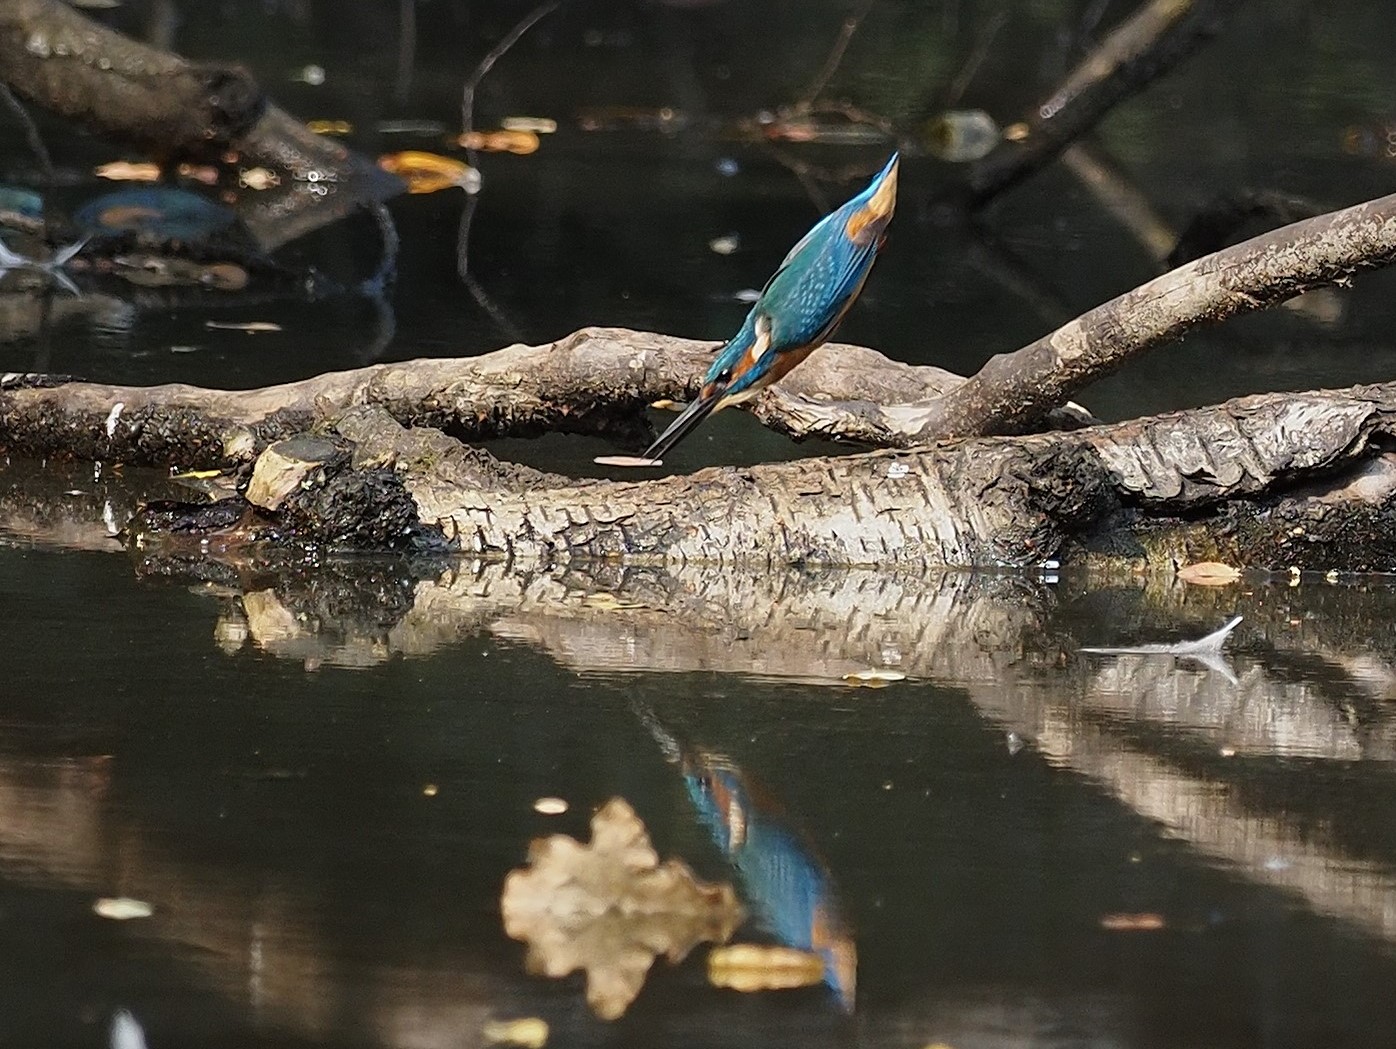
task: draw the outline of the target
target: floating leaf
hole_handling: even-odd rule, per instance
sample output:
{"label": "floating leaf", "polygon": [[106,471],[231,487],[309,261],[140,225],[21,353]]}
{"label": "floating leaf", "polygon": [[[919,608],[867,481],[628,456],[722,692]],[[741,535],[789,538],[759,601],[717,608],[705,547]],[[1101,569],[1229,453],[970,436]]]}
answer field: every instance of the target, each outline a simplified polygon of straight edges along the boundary
{"label": "floating leaf", "polygon": [[461,148],[489,152],[507,152],[519,155],[527,155],[536,152],[540,145],[539,135],[531,131],[499,130],[501,131],[467,132],[457,137],[456,142]]}
{"label": "floating leaf", "polygon": [[1102,915],[1099,922],[1101,928],[1110,931],[1157,931],[1166,928],[1165,920],[1161,914],[1145,912],[1147,913],[1114,913]]}
{"label": "floating leaf", "polygon": [[308,129],[317,134],[337,136],[342,136],[351,134],[353,130],[352,124],[347,120],[320,119],[307,121],[306,125]]}
{"label": "floating leaf", "polygon": [[144,901],[127,897],[116,897],[112,898],[100,898],[93,902],[93,911],[100,917],[119,921],[147,918],[153,916],[154,910],[152,905]]}
{"label": "floating leaf", "polygon": [[401,119],[378,121],[374,126],[375,131],[382,134],[412,134],[426,136],[433,136],[443,134],[447,128],[442,122],[434,120]]}
{"label": "floating leaf", "polygon": [[1176,574],[1180,580],[1198,585],[1215,586],[1227,585],[1240,579],[1240,572],[1237,568],[1223,563],[1209,561],[1190,564],[1179,569]]}
{"label": "floating leaf", "polygon": [[238,173],[238,186],[256,191],[263,191],[280,185],[281,179],[277,173],[265,167],[255,167],[248,169],[240,169]]}
{"label": "floating leaf", "polygon": [[906,675],[900,671],[876,668],[844,674],[842,680],[850,684],[865,687],[882,687],[889,683],[906,680]]}
{"label": "floating leaf", "polygon": [[818,985],[823,981],[825,970],[824,960],[820,955],[790,947],[749,944],[736,944],[713,949],[708,956],[708,978],[712,985],[745,992],[788,989]]}
{"label": "floating leaf", "polygon": [[560,815],[568,811],[569,805],[564,799],[555,797],[541,797],[534,802],[533,807],[536,812],[546,815]]}
{"label": "floating leaf", "polygon": [[603,611],[615,611],[645,607],[640,603],[619,600],[613,593],[600,592],[586,595],[583,599],[583,604],[590,608]]}
{"label": "floating leaf", "polygon": [[176,171],[179,176],[211,186],[216,185],[219,179],[219,173],[217,168],[211,165],[202,165],[187,163],[182,163],[177,166]]}
{"label": "floating leaf", "polygon": [[549,1025],[542,1018],[531,1017],[504,1021],[492,1021],[483,1026],[482,1035],[486,1044],[504,1044],[520,1046],[526,1049],[543,1049],[549,1037]]}
{"label": "floating leaf", "polygon": [[528,117],[519,116],[506,118],[501,121],[502,130],[514,132],[527,132],[539,135],[555,133],[558,126],[556,121],[550,118]]}
{"label": "floating leaf", "polygon": [[98,177],[116,181],[128,181],[157,182],[161,176],[161,169],[159,165],[151,162],[137,162],[115,161],[98,166],[93,173]]}
{"label": "floating leaf", "polygon": [[209,320],[204,323],[205,329],[216,330],[239,331],[251,334],[274,332],[279,332],[283,330],[281,326],[273,322],[262,321],[240,322],[228,322]]}
{"label": "floating leaf", "polygon": [[454,187],[464,188],[468,193],[478,192],[480,184],[479,172],[462,161],[423,151],[409,150],[379,156],[378,161],[379,167],[398,176],[407,184],[409,193],[418,194],[435,192]]}
{"label": "floating leaf", "polygon": [[638,994],[654,959],[663,953],[672,963],[681,960],[699,941],[725,942],[742,920],[742,911],[731,886],[700,883],[683,862],[672,859],[661,864],[641,821],[624,799],[614,798],[592,817],[592,842],[587,846],[564,834],[533,840],[529,852],[529,865],[509,873],[500,901],[506,935],[528,943],[527,966],[530,972],[558,978],[580,969],[587,972],[587,1002],[600,1018],[617,1019]]}
{"label": "floating leaf", "polygon": [[740,245],[739,234],[731,233],[711,239],[708,244],[710,251],[720,255],[730,255],[736,252]]}
{"label": "floating leaf", "polygon": [[663,464],[663,459],[651,459],[638,456],[629,456],[620,455],[616,456],[603,456],[594,458],[593,462],[598,465],[624,467],[657,467]]}

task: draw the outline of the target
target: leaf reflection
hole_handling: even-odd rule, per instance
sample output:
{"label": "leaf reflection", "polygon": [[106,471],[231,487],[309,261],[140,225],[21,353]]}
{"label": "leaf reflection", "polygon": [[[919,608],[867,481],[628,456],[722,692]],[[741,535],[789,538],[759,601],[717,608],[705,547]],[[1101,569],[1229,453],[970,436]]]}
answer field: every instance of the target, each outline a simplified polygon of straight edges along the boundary
{"label": "leaf reflection", "polygon": [[660,954],[677,963],[699,942],[728,940],[742,920],[742,911],[730,886],[702,883],[681,861],[670,859],[661,865],[643,824],[625,800],[615,797],[592,817],[592,842],[586,846],[563,834],[534,840],[529,851],[529,866],[509,873],[500,902],[506,934],[528,943],[528,971],[557,978],[582,969],[587,977],[587,1001],[597,1015],[610,1021],[621,1016],[638,995],[653,962]]}

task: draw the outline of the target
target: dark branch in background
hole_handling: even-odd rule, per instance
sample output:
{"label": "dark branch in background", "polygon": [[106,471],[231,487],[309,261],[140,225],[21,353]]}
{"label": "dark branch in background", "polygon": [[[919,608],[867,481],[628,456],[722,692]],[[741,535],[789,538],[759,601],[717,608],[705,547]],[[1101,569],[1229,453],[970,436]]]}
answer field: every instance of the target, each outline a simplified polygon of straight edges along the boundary
{"label": "dark branch in background", "polygon": [[987,57],[998,34],[1008,21],[1008,12],[1003,9],[994,14],[978,32],[975,43],[955,77],[950,81],[936,108],[940,110],[952,109],[957,105],[984,61]]}
{"label": "dark branch in background", "polygon": [[280,187],[238,201],[239,217],[262,249],[269,251],[306,232],[342,217],[366,202],[385,200],[403,190],[400,181],[328,138],[317,135],[268,101],[248,72],[237,67],[197,64],[152,48],[99,25],[57,0],[7,0],[0,4],[0,81],[43,109],[75,121],[100,134],[137,144],[166,162],[182,157],[217,158],[227,149],[238,151],[249,165],[266,166],[282,175]]}
{"label": "dark branch in background", "polygon": [[399,0],[399,36],[394,93],[394,100],[400,104],[406,103],[410,94],[417,44],[416,0]]}
{"label": "dark branch in background", "polygon": [[848,46],[861,23],[875,4],[877,0],[864,0],[859,8],[845,20],[822,68],[795,106],[796,112],[810,109],[821,94],[841,64]]}
{"label": "dark branch in background", "polygon": [[1109,113],[1114,106],[1144,88],[1195,51],[1216,33],[1244,0],[1149,0],[1104,39],[1026,119],[1027,134],[1019,140],[1001,142],[989,155],[971,165],[963,184],[955,188],[954,195],[971,206],[979,206],[1039,170]]}
{"label": "dark branch in background", "polygon": [[[463,86],[461,107],[462,135],[469,136],[474,130],[474,99],[479,85],[495,64],[539,21],[557,9],[563,0],[548,0],[530,12],[483,57]],[[457,275],[479,305],[508,337],[522,342],[522,332],[489,296],[469,269],[469,244],[471,228],[478,203],[478,193],[468,193],[462,210],[457,237]],[[478,153],[474,148],[466,147],[467,163],[478,170]]]}
{"label": "dark branch in background", "polygon": [[20,123],[24,130],[26,144],[39,166],[45,183],[52,184],[55,174],[51,158],[36,125],[27,110],[8,87],[0,83],[0,99]]}

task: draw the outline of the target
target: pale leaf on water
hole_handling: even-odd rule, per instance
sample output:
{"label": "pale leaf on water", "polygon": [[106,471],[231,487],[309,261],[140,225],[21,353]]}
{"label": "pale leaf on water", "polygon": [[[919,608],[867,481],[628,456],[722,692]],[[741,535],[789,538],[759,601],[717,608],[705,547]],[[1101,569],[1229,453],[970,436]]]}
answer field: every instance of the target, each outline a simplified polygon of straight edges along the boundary
{"label": "pale leaf on water", "polygon": [[240,322],[229,322],[209,320],[204,322],[204,328],[211,330],[239,331],[251,334],[275,332],[279,332],[283,330],[281,326],[273,322],[262,321]]}
{"label": "pale leaf on water", "polygon": [[115,897],[113,898],[100,898],[95,901],[92,909],[98,916],[113,920],[129,920],[147,918],[153,916],[154,910],[152,905],[144,901],[127,897]]}
{"label": "pale leaf on water", "polygon": [[543,1049],[547,1042],[549,1034],[549,1026],[545,1020],[535,1017],[529,1017],[510,1020],[491,1021],[482,1028],[482,1035],[486,1044],[522,1046],[526,1049]]}
{"label": "pale leaf on water", "polygon": [[1235,567],[1219,562],[1208,561],[1189,564],[1178,569],[1177,576],[1182,581],[1200,585],[1220,586],[1232,583],[1240,579],[1240,571]]}
{"label": "pale leaf on water", "polygon": [[1161,914],[1144,912],[1146,913],[1115,913],[1102,915],[1099,921],[1100,927],[1108,931],[1156,931],[1164,929],[1167,925],[1164,918]]}
{"label": "pale leaf on water", "polygon": [[842,680],[854,686],[867,687],[882,687],[890,683],[906,680],[906,674],[900,671],[876,668],[844,674]]}
{"label": "pale leaf on water", "polygon": [[618,456],[602,456],[594,458],[593,462],[598,465],[624,467],[655,467],[662,466],[664,460],[658,459],[652,459],[636,456],[616,455]]}

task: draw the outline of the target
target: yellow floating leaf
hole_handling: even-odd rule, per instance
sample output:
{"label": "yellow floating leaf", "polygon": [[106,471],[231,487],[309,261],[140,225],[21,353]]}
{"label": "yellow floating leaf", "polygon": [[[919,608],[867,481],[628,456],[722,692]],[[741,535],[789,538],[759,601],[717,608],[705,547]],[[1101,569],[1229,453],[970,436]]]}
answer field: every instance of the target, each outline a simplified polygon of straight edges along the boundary
{"label": "yellow floating leaf", "polygon": [[678,406],[674,400],[667,398],[662,398],[650,403],[651,408],[659,410],[676,410]]}
{"label": "yellow floating leaf", "polygon": [[516,116],[506,118],[501,121],[501,126],[504,130],[514,132],[528,132],[536,134],[551,134],[556,132],[558,126],[557,121],[550,118]]}
{"label": "yellow floating leaf", "polygon": [[383,155],[378,158],[380,168],[398,176],[407,184],[409,193],[416,194],[435,192],[455,187],[463,188],[468,192],[478,191],[480,178],[477,171],[464,162],[424,151],[407,150]]}
{"label": "yellow floating leaf", "polygon": [[456,141],[461,148],[490,152],[507,152],[519,155],[527,155],[537,151],[540,145],[540,139],[536,132],[524,130],[501,130],[467,132],[459,136]]}
{"label": "yellow floating leaf", "polygon": [[713,985],[744,992],[789,989],[816,985],[822,982],[825,970],[823,960],[819,955],[789,947],[748,944],[735,944],[713,949],[708,956],[708,979]]}
{"label": "yellow floating leaf", "polygon": [[116,161],[101,165],[93,171],[96,176],[110,180],[125,181],[155,182],[161,178],[161,169],[159,165],[151,162],[138,162]]}
{"label": "yellow floating leaf", "polygon": [[316,134],[340,136],[351,134],[353,130],[352,124],[345,120],[323,119],[307,121],[306,127]]}
{"label": "yellow floating leaf", "polygon": [[127,897],[115,897],[113,898],[98,898],[93,905],[93,911],[99,916],[113,920],[129,920],[147,918],[153,916],[154,910],[152,905],[144,901]]}
{"label": "yellow floating leaf", "polygon": [[506,1044],[522,1046],[528,1049],[542,1049],[546,1044],[549,1034],[549,1025],[540,1018],[533,1017],[506,1021],[493,1021],[485,1025],[482,1032],[486,1044]]}
{"label": "yellow floating leaf", "polygon": [[561,798],[553,797],[541,797],[534,802],[533,807],[536,812],[546,815],[559,815],[568,811],[569,806],[567,801]]}
{"label": "yellow floating leaf", "polygon": [[1209,561],[1190,564],[1179,569],[1176,576],[1183,581],[1200,585],[1217,586],[1233,583],[1240,578],[1240,572],[1237,568],[1223,563]]}
{"label": "yellow floating leaf", "polygon": [[906,680],[906,675],[900,671],[877,668],[854,672],[843,675],[842,680],[852,685],[866,687],[882,687],[889,683]]}
{"label": "yellow floating leaf", "polygon": [[504,1021],[491,1021],[484,1026],[482,1034],[486,1044],[504,1044],[520,1046],[526,1049],[543,1049],[549,1037],[549,1025],[542,1018],[531,1017]]}

